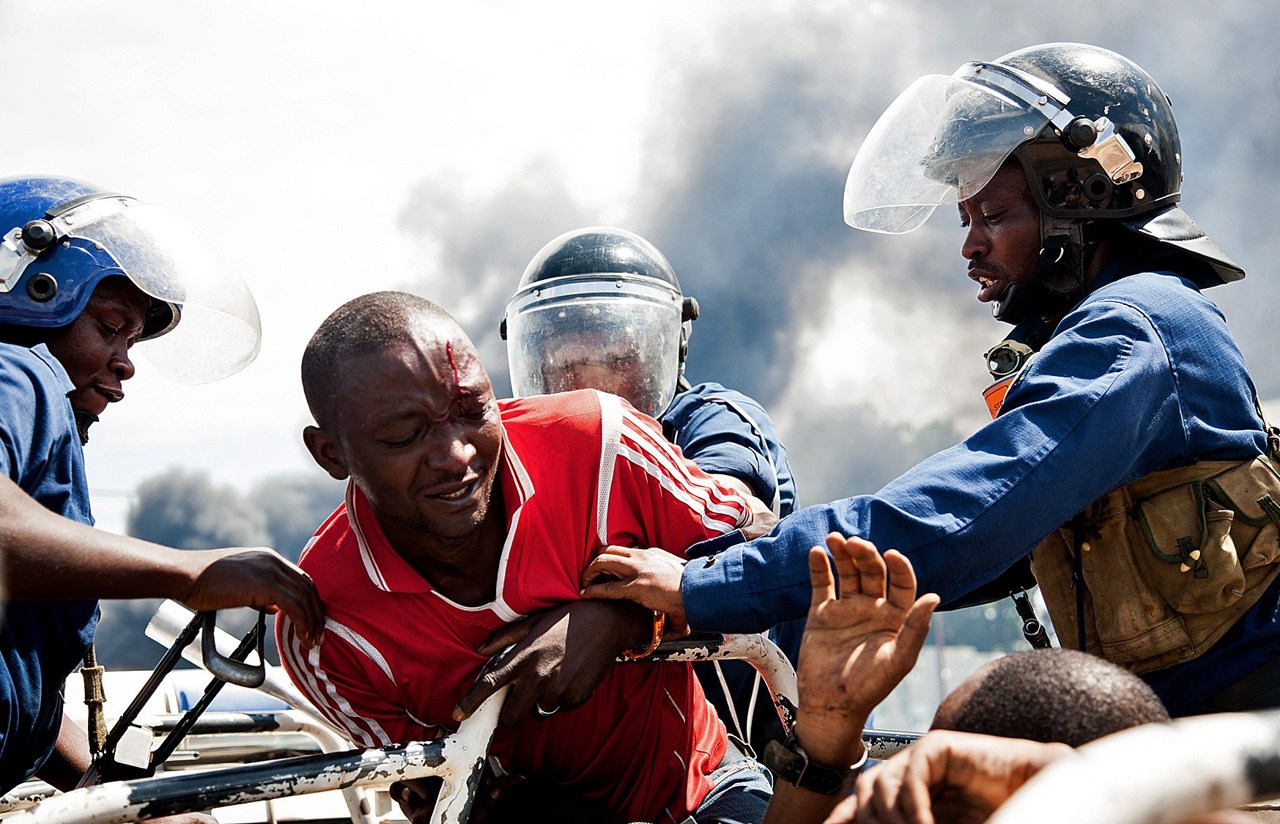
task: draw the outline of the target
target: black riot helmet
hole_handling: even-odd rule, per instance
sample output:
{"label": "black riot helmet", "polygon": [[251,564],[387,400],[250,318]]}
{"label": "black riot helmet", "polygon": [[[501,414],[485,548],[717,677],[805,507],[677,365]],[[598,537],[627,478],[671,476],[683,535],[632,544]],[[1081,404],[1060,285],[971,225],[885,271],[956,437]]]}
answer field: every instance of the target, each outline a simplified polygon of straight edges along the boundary
{"label": "black riot helmet", "polygon": [[1106,226],[1134,234],[1201,262],[1194,276],[1202,288],[1239,279],[1245,275],[1179,207],[1182,166],[1180,143],[1169,99],[1145,70],[1114,52],[1083,44],[1055,43],[1019,50],[990,62],[967,63],[950,76],[925,76],[908,88],[880,118],[854,160],[845,191],[845,218],[854,227],[897,234],[915,229],[941,203],[965,199],[979,192],[1006,161],[1020,163],[1041,214],[1041,255],[1038,270],[1027,283],[1013,285],[995,306],[996,318],[1013,322],[1072,305],[1082,294],[1090,244]]}
{"label": "black riot helmet", "polygon": [[634,233],[610,227],[590,227],[565,233],[545,245],[530,261],[506,310],[500,331],[507,344],[513,393],[518,397],[589,388],[620,394],[639,410],[655,417],[663,413],[674,396],[682,373],[692,322],[698,315],[697,301],[682,294],[673,267],[655,246]]}

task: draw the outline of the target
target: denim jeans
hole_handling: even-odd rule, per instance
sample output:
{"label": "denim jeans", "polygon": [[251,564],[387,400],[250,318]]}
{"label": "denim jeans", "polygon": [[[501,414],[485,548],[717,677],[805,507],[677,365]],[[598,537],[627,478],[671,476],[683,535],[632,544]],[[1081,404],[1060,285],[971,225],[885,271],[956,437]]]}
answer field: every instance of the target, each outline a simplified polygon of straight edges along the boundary
{"label": "denim jeans", "polygon": [[685,824],[761,824],[772,793],[772,779],[767,769],[753,759],[741,755],[732,744],[725,760],[710,776],[714,786]]}

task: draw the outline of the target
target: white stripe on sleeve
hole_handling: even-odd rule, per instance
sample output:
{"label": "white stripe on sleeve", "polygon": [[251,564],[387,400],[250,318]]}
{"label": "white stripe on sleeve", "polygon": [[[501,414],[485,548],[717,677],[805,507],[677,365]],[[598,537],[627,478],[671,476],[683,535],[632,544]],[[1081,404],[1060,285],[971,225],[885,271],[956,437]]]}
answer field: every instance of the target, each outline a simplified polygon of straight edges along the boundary
{"label": "white stripe on sleeve", "polygon": [[[319,655],[321,646],[304,648],[298,639],[291,622],[286,617],[281,627],[284,642],[280,652],[295,683],[321,712],[332,722],[346,731],[354,741],[362,746],[386,746],[394,743],[377,721],[359,716],[337,689],[321,665]],[[371,647],[365,639],[339,623],[326,618],[325,631],[346,642],[370,659],[390,678],[390,671],[380,654],[369,655]]]}
{"label": "white stripe on sleeve", "polygon": [[701,515],[704,522],[721,532],[725,532],[749,523],[751,514],[745,502],[735,495],[729,497],[714,480],[708,477],[695,477],[680,459],[671,445],[656,438],[654,433],[642,422],[626,413],[618,452],[658,480],[660,484]]}
{"label": "white stripe on sleeve", "polygon": [[598,539],[602,544],[609,544],[608,514],[615,468],[623,422],[623,408],[619,398],[605,393],[595,392],[601,407],[601,424],[602,440],[600,454],[600,464],[597,476],[596,528]]}

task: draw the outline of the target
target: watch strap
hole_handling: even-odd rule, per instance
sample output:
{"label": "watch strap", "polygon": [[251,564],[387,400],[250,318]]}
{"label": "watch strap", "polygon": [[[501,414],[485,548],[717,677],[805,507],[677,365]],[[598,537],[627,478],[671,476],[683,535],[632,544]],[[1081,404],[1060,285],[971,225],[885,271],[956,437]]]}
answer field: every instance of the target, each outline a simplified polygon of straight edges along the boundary
{"label": "watch strap", "polygon": [[771,740],[766,747],[762,761],[775,777],[802,789],[825,795],[835,795],[847,792],[851,780],[859,774],[867,759],[865,748],[862,758],[853,766],[835,767],[812,760],[795,739],[794,734],[789,734],[785,742]]}

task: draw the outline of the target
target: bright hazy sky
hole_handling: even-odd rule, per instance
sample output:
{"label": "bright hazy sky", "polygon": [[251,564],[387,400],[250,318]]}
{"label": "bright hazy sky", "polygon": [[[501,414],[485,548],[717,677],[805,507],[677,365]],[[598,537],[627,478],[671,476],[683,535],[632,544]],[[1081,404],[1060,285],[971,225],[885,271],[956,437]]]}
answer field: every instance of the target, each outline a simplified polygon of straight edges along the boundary
{"label": "bright hazy sky", "polygon": [[[309,420],[296,375],[302,347],[319,322],[344,300],[367,291],[397,286],[421,270],[396,225],[412,184],[428,174],[453,178],[462,190],[489,191],[541,154],[556,157],[579,197],[605,206],[633,186],[648,92],[661,65],[661,45],[702,16],[695,4],[555,3],[553,12],[532,3],[328,3],[8,2],[0,3],[0,72],[12,91],[0,140],[0,175],[45,172],[76,177],[170,207],[197,227],[249,284],[259,303],[264,332],[259,359],[240,374],[208,386],[181,387],[147,371],[143,344],[138,375],[126,385],[127,399],[105,413],[86,452],[99,520],[110,528],[118,492],[174,464],[202,468],[241,487],[270,472],[311,468],[297,432]],[[565,99],[616,100],[607,117],[576,120],[564,108]]]}
{"label": "bright hazy sky", "polygon": [[[95,510],[103,527],[121,529],[128,491],[174,464],[203,471],[242,490],[269,473],[315,470],[298,435],[309,419],[296,375],[302,348],[317,324],[344,300],[365,292],[431,280],[457,240],[405,228],[415,188],[427,180],[461,211],[501,206],[502,192],[540,168],[593,223],[660,225],[661,205],[645,201],[659,170],[670,181],[725,161],[727,178],[768,177],[771,146],[752,146],[753,133],[815,122],[820,140],[801,133],[790,145],[827,164],[821,180],[834,194],[819,212],[838,225],[841,175],[875,116],[911,78],[1056,38],[1090,40],[1129,54],[1170,87],[1182,120],[1184,148],[1201,170],[1248,169],[1277,155],[1272,48],[1256,21],[1278,14],[1266,0],[1231,2],[1203,22],[1191,2],[1161,4],[1159,14],[1110,2],[1063,4],[992,3],[966,8],[924,0],[891,4],[793,0],[651,0],[644,2],[315,3],[290,0],[209,3],[0,0],[0,70],[7,92],[0,134],[0,175],[58,172],[165,205],[189,221],[248,282],[260,306],[264,331],[261,356],[239,375],[201,387],[182,387],[148,371],[143,344],[126,402],[107,410],[86,451]],[[804,502],[828,490],[817,480],[845,455],[823,447],[810,422],[824,411],[838,429],[852,397],[875,419],[909,433],[940,420],[962,432],[981,422],[979,354],[1001,335],[981,306],[913,300],[892,279],[914,276],[924,240],[872,241],[842,227],[831,230],[849,249],[804,264],[823,272],[806,321],[788,329],[808,355],[787,367],[784,389],[805,404],[779,403],[774,412],[799,464],[814,454],[810,482],[799,465]],[[1186,189],[1208,205],[1188,210],[1247,267],[1275,263],[1276,232],[1254,231],[1234,221],[1235,211],[1279,213],[1272,183],[1236,197],[1208,173],[1191,180]],[[1276,273],[1261,271],[1234,295],[1245,321],[1270,302]],[[971,294],[955,255],[959,240],[953,221],[932,235],[948,255],[941,268],[957,295]],[[520,247],[488,291],[512,289],[524,261],[564,226]],[[490,336],[497,319],[464,317],[475,298],[463,285],[441,303]],[[721,116],[753,93],[770,103],[739,124]],[[1251,363],[1275,347],[1247,337]],[[479,224],[487,215],[456,214],[443,225]],[[1263,126],[1255,131],[1218,127],[1238,117]],[[764,205],[783,216],[796,205],[780,196]],[[802,271],[775,273],[781,293]],[[1232,186],[1250,184],[1247,172],[1230,175]],[[455,287],[473,273],[447,273]]]}

